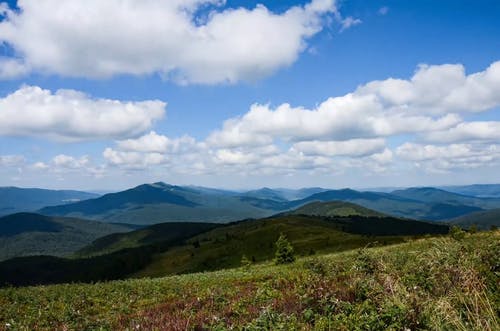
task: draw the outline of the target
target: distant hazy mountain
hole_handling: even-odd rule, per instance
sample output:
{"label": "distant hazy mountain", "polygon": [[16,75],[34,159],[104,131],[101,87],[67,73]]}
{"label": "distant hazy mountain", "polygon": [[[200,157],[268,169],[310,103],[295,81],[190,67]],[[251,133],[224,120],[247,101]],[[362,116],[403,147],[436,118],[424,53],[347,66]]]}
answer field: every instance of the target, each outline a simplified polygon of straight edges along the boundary
{"label": "distant hazy mountain", "polygon": [[[39,213],[49,215],[70,216],[111,222],[141,224],[145,225],[166,222],[186,221],[199,222],[227,222],[249,218],[260,218],[296,208],[314,201],[342,201],[351,202],[378,212],[399,217],[434,220],[443,220],[458,217],[469,213],[486,209],[500,208],[500,199],[471,197],[432,188],[413,188],[386,193],[378,192],[361,192],[349,189],[333,190],[326,190],[319,188],[310,188],[299,190],[272,189],[266,188],[241,193],[207,188],[174,186],[163,183],[141,185],[125,191],[105,195],[98,198],[57,206],[42,208]],[[311,192],[318,192],[301,199],[287,200],[291,197],[299,196]]]}
{"label": "distant hazy mountain", "polygon": [[475,225],[480,229],[485,230],[489,230],[493,226],[500,227],[500,209],[495,209],[476,212],[469,214],[456,218],[449,220],[449,224],[457,225],[461,227],[468,228],[473,225]]}
{"label": "distant hazy mountain", "polygon": [[283,192],[265,187],[257,190],[253,190],[245,192],[246,193],[241,194],[242,196],[255,198],[262,199],[266,199],[278,201],[286,201],[288,200],[283,193]]}
{"label": "distant hazy mountain", "polygon": [[394,195],[406,198],[431,203],[438,203],[449,204],[459,206],[465,205],[468,206],[472,206],[485,209],[488,209],[500,207],[500,198],[482,198],[455,193],[431,187],[422,187],[420,188],[411,188],[390,192]]}
{"label": "distant hazy mountain", "polygon": [[[479,207],[468,205],[446,203],[439,200],[431,202],[419,196],[419,194],[411,194],[407,197],[404,192],[391,193],[371,192],[361,192],[349,189],[343,189],[341,190],[332,190],[314,194],[304,199],[291,202],[290,204],[299,206],[311,201],[329,201],[338,200],[351,202],[376,211],[395,216],[408,218],[434,220],[442,220],[460,216],[483,209]],[[498,202],[500,207],[500,200]]]}
{"label": "distant hazy mountain", "polygon": [[0,260],[8,259],[13,257],[35,255],[45,255],[64,256],[73,253],[98,238],[113,233],[131,231],[134,227],[116,224],[109,224],[93,221],[84,220],[72,218],[50,217],[32,213],[19,213],[6,216],[0,218]]}
{"label": "distant hazy mountain", "polygon": [[286,199],[289,200],[298,200],[303,199],[314,194],[319,193],[330,190],[328,189],[317,187],[309,187],[311,188],[291,189],[283,189],[285,188],[273,189]]}
{"label": "distant hazy mountain", "polygon": [[484,197],[493,197],[500,198],[500,184],[473,184],[475,185],[455,186],[448,186],[438,187],[444,190],[455,193],[467,195],[471,196]]}
{"label": "distant hazy mountain", "polygon": [[4,187],[0,187],[0,216],[25,211],[35,211],[46,206],[59,205],[87,199],[99,197],[99,194],[78,191],[64,190],[52,190],[33,188]]}
{"label": "distant hazy mountain", "polygon": [[144,184],[125,191],[108,194],[98,198],[65,205],[44,208],[39,211],[43,214],[50,215],[71,216],[113,222],[139,224],[150,224],[173,221],[227,222],[245,218],[255,218],[272,215],[285,206],[275,201],[231,194],[225,191],[194,187],[185,187],[170,185],[163,183],[155,183],[153,184]]}

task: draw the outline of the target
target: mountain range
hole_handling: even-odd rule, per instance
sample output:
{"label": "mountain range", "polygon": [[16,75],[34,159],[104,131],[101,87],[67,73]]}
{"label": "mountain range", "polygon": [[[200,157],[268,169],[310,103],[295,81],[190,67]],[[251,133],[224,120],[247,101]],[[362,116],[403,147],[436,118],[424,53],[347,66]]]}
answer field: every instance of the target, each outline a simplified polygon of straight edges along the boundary
{"label": "mountain range", "polygon": [[35,211],[46,206],[60,205],[64,204],[98,197],[99,195],[93,193],[69,190],[51,190],[35,188],[2,187],[0,188],[0,216],[21,212]]}
{"label": "mountain range", "polygon": [[[350,189],[330,190],[317,188],[296,190],[271,189],[267,188],[245,192],[236,192],[194,187],[175,186],[159,182],[152,184],[144,184],[121,192],[111,193],[92,199],[56,206],[46,207],[39,210],[41,214],[56,216],[69,216],[104,221],[147,225],[164,222],[178,222],[187,221],[224,223],[247,218],[259,218],[294,209],[311,202],[341,201],[350,202],[369,209],[392,216],[425,220],[441,221],[458,217],[471,213],[500,207],[500,198],[484,198],[454,193],[430,187],[414,188],[393,191],[389,193],[379,192],[361,192]],[[303,196],[306,192],[312,194],[300,199],[288,200],[287,197]]]}

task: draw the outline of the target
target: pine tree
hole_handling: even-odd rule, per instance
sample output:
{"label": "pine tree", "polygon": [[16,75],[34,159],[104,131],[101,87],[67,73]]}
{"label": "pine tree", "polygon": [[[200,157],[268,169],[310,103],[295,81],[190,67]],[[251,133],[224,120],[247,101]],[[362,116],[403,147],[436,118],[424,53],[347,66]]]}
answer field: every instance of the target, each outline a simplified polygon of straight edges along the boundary
{"label": "pine tree", "polygon": [[295,260],[294,251],[293,247],[284,234],[280,234],[280,236],[277,241],[275,245],[276,245],[275,261],[276,264],[282,264],[293,263]]}

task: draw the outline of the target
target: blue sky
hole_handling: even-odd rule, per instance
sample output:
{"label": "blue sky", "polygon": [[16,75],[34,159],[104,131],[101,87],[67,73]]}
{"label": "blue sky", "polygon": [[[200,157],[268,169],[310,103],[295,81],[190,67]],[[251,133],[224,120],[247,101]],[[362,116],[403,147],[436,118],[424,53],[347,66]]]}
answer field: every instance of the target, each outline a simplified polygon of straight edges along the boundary
{"label": "blue sky", "polygon": [[120,189],[145,182],[160,181],[231,188],[324,186],[341,187],[402,186],[498,182],[500,166],[500,37],[500,3],[496,1],[329,1],[262,1],[258,8],[253,1],[174,1],[126,2],[75,1],[70,4],[50,0],[38,1],[8,2],[2,3],[0,67],[0,185],[88,189]]}

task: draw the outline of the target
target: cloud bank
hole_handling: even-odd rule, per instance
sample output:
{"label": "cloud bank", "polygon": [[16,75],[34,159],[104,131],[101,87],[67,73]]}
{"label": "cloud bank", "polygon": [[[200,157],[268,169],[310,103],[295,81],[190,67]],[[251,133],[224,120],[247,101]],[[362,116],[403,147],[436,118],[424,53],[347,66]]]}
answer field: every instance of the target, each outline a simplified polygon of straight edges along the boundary
{"label": "cloud bank", "polygon": [[[198,83],[209,84],[225,82],[252,81],[266,76],[281,68],[291,65],[306,47],[307,40],[323,29],[326,16],[337,12],[334,0],[314,0],[302,6],[294,6],[282,13],[273,13],[261,4],[252,9],[238,8],[224,8],[225,0],[164,0],[160,1],[106,0],[65,1],[49,0],[24,0],[18,2],[19,11],[12,10],[5,4],[0,4],[0,15],[5,18],[0,24],[0,43],[6,43],[14,49],[17,59],[0,59],[0,78],[12,78],[32,71],[76,77],[105,78],[121,74],[144,75],[157,73],[180,84]],[[350,18],[343,24],[354,25],[359,22]]]}
{"label": "cloud bank", "polygon": [[162,101],[152,100],[137,102],[129,102],[107,99],[96,99],[75,90],[59,90],[53,93],[48,90],[35,86],[25,86],[12,93],[0,99],[0,135],[13,136],[26,136],[45,137],[53,140],[64,141],[75,141],[124,138],[138,135],[150,129],[156,121],[164,117],[166,104]]}

